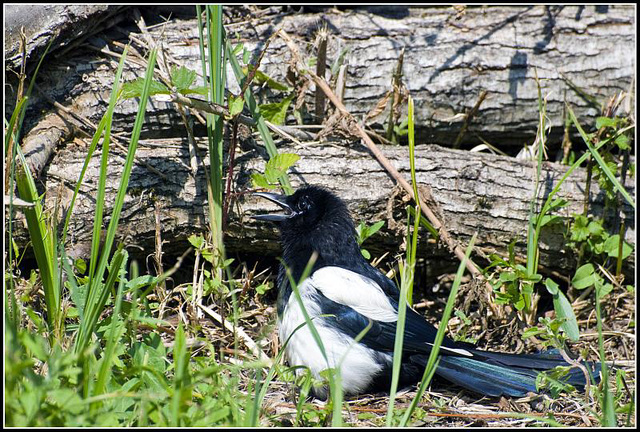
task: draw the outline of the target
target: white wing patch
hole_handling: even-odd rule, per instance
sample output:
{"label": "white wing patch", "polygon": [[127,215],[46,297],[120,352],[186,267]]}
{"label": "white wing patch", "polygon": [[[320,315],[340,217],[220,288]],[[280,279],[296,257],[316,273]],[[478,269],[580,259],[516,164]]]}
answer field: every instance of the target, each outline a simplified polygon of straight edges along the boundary
{"label": "white wing patch", "polygon": [[387,296],[376,282],[369,278],[352,271],[338,267],[328,266],[318,270],[305,282],[331,300],[340,304],[345,305],[355,310],[359,313],[373,320],[384,322],[397,322],[397,312],[390,302]]}

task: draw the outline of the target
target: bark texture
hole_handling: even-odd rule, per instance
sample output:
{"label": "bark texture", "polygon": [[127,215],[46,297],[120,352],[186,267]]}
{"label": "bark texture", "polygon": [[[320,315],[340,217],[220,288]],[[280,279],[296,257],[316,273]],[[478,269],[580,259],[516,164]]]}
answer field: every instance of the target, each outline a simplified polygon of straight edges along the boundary
{"label": "bark texture", "polygon": [[[462,114],[472,109],[483,91],[488,94],[470,123],[463,144],[470,145],[484,139],[495,145],[520,147],[533,141],[538,122],[537,86],[534,77],[537,70],[547,102],[551,145],[560,143],[563,131],[564,100],[572,106],[581,124],[591,126],[607,99],[618,92],[631,90],[635,64],[635,11],[632,5],[600,6],[558,6],[469,7],[459,10],[447,7],[399,8],[359,8],[342,11],[326,8],[314,13],[292,13],[269,8],[262,16],[227,24],[227,32],[234,42],[243,42],[255,59],[271,34],[281,28],[293,36],[302,51],[315,56],[312,43],[319,28],[325,24],[330,34],[327,51],[329,67],[345,49],[344,62],[348,65],[344,101],[348,110],[359,118],[372,110],[389,89],[400,51],[405,47],[403,80],[415,101],[418,141],[451,146],[463,126]],[[106,108],[115,70],[117,56],[94,53],[96,49],[106,49],[108,39],[127,43],[122,26],[119,31],[86,40],[82,48],[64,58],[51,58],[41,74],[43,93],[97,124]],[[150,29],[152,37],[165,48],[171,61],[200,72],[197,23],[195,19],[175,19]],[[144,137],[174,137],[183,135],[180,117],[172,104],[155,100],[149,105]],[[260,68],[275,78],[284,81],[291,54],[282,40],[277,37],[271,41]],[[137,104],[133,99],[119,104],[114,123],[114,131],[131,131]],[[41,120],[43,108],[50,110],[50,103],[36,95],[26,120],[27,130]],[[126,81],[143,75],[144,66],[131,59],[125,75]],[[31,142],[43,134],[39,132],[25,136],[24,149],[31,153],[43,143]],[[263,88],[259,93],[263,100],[281,100],[283,95]],[[125,29],[138,40],[146,39],[134,25]],[[227,72],[231,91],[238,92],[233,73],[230,68]],[[307,89],[308,112],[313,112],[313,89]],[[55,147],[65,140],[63,136],[49,145]],[[384,112],[376,121],[385,123],[387,116]],[[135,41],[133,46],[144,53],[144,49]],[[110,45],[110,50],[119,52],[120,48]],[[9,97],[6,103],[10,107],[13,99]]]}
{"label": "bark texture", "polygon": [[[538,94],[534,76],[541,78],[551,130],[550,143],[558,142],[562,136],[564,100],[572,106],[582,125],[593,125],[601,105],[614,93],[631,90],[635,64],[635,8],[625,5],[608,6],[537,6],[384,8],[318,9],[310,13],[271,8],[258,15],[227,23],[227,34],[257,57],[271,34],[281,27],[295,39],[304,54],[315,55],[312,43],[319,28],[325,25],[330,35],[327,51],[329,69],[344,50],[348,67],[344,100],[347,110],[362,119],[388,91],[400,51],[405,47],[403,80],[414,99],[418,142],[452,145],[464,124],[460,114],[472,109],[482,91],[488,94],[470,123],[464,143],[471,144],[482,138],[500,147],[531,145],[538,123]],[[123,78],[128,81],[144,74],[145,63],[136,59],[135,50],[145,54],[144,35],[132,24],[89,38],[65,56],[51,56],[42,68],[25,121],[23,148],[47,193],[47,203],[51,208],[57,200],[66,207],[89,146],[77,129],[93,133],[86,122],[98,123],[107,106],[121,45],[134,39]],[[503,252],[513,238],[522,252],[535,171],[531,163],[510,158],[449,150],[435,146],[418,146],[418,182],[431,187],[448,228],[462,243],[479,230],[478,245]],[[119,235],[126,244],[146,255],[154,249],[156,206],[160,212],[166,253],[183,253],[187,236],[206,230],[204,168],[192,175],[184,126],[174,104],[154,98],[148,103],[143,135],[147,145],[139,147],[137,163],[132,174]],[[373,251],[396,250],[401,242],[405,211],[391,179],[360,145],[328,144],[292,148],[279,143],[280,152],[294,151],[302,156],[291,177],[294,186],[306,183],[328,186],[348,202],[356,220],[387,220],[386,226],[367,248]],[[244,196],[232,205],[226,243],[230,251],[277,253],[277,235],[272,226],[257,224],[245,215],[264,210],[267,203]],[[149,29],[152,38],[163,47],[169,63],[200,71],[197,20],[177,18]],[[75,256],[87,256],[94,211],[98,156],[91,162],[72,220],[69,236]],[[541,263],[551,269],[567,270],[576,258],[564,246],[562,227],[551,226],[543,232]],[[284,82],[291,53],[283,41],[275,36],[262,59],[261,70]],[[238,155],[234,191],[247,190],[251,171],[263,169],[265,157],[256,145]],[[582,211],[585,173],[577,169],[558,194],[570,204],[560,212],[565,216]],[[139,101],[129,99],[118,102],[113,125],[114,133],[128,133],[132,128]],[[125,156],[118,149],[112,159],[106,202],[110,210]],[[551,163],[545,165],[539,200],[548,194],[567,168]],[[408,153],[405,147],[382,147],[386,154],[408,178]],[[430,257],[453,263],[450,252],[426,242],[421,249]],[[635,244],[635,222],[631,208],[623,207],[627,241]],[[596,215],[604,210],[604,194],[594,184],[590,198]],[[264,88],[257,91],[262,101],[281,100],[284,94]],[[231,69],[227,70],[230,91],[238,92]],[[313,112],[313,85],[307,90],[306,101]],[[10,110],[14,99],[9,86],[4,106]],[[52,100],[61,105],[52,109]]]}
{"label": "bark texture", "polygon": [[[417,179],[420,184],[430,187],[446,226],[457,239],[465,244],[474,232],[478,232],[477,246],[505,253],[509,243],[516,238],[518,251],[524,254],[530,200],[534,193],[535,164],[511,158],[446,149],[435,145],[419,145],[416,152]],[[191,173],[186,141],[155,141],[155,147],[141,147],[137,154],[165,176],[159,176],[139,164],[134,168],[123,210],[119,236],[129,246],[132,254],[142,249],[146,255],[154,250],[155,207],[160,211],[162,239],[171,239],[165,247],[165,253],[181,254],[188,247],[187,236],[207,231],[205,176],[201,166],[195,177]],[[295,148],[283,146],[281,152],[297,152],[301,157],[290,177],[294,187],[307,183],[325,186],[333,190],[348,203],[356,222],[386,220],[385,227],[365,246],[373,252],[397,251],[403,240],[406,217],[403,195],[394,188],[394,182],[362,146],[333,143]],[[279,250],[277,233],[273,225],[254,221],[249,215],[276,209],[274,205],[265,200],[243,195],[233,201],[226,240],[229,253],[242,252],[277,254]],[[86,154],[86,147],[73,145],[57,154],[46,170],[47,204],[52,208],[57,201],[66,209]],[[99,161],[97,154],[90,163],[70,224],[71,255],[86,256],[89,252]],[[562,271],[575,264],[573,252],[564,248],[564,227],[559,224],[545,227],[541,240],[541,263],[550,269]],[[234,191],[245,191],[250,185],[250,173],[264,169],[265,155],[246,142],[238,156],[234,180]],[[557,213],[563,217],[582,211],[586,172],[578,168],[567,180],[556,197],[568,200],[568,205]],[[105,228],[108,222],[125,156],[117,151],[112,159],[107,183]],[[538,197],[539,206],[568,168],[552,163],[544,163]],[[444,264],[454,263],[453,255],[429,241],[426,232],[421,238],[421,253]],[[409,161],[406,147],[383,146],[382,151],[409,179]],[[624,205],[622,212],[627,229],[625,239],[635,245],[635,224],[633,208]],[[603,213],[604,195],[594,184],[591,195],[591,207],[596,214]],[[634,272],[631,258],[628,271]],[[203,150],[207,143],[200,141]]]}
{"label": "bark texture", "polygon": [[18,70],[22,62],[22,55],[20,45],[20,32],[23,28],[26,41],[25,54],[32,67],[38,60],[38,56],[43,53],[47,45],[51,42],[50,55],[54,54],[57,50],[71,46],[125,18],[116,14],[123,9],[123,6],[91,5],[26,5],[15,4],[5,6],[5,23],[4,56],[7,66]]}

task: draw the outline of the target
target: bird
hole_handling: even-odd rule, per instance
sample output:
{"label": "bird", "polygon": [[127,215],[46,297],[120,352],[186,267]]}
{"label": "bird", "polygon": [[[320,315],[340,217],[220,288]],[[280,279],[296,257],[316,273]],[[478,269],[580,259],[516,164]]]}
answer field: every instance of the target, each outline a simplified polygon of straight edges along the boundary
{"label": "bird", "polygon": [[[388,391],[391,384],[393,356],[400,292],[396,284],[364,258],[357,243],[354,223],[345,202],[328,189],[313,185],[299,187],[291,196],[268,192],[254,192],[255,196],[264,198],[280,206],[285,212],[252,215],[255,220],[273,222],[279,227],[282,250],[282,259],[277,278],[278,293],[277,306],[279,340],[285,344],[285,355],[290,365],[307,367],[314,377],[320,379],[322,370],[339,367],[343,394],[352,395]],[[435,374],[450,382],[483,396],[501,396],[522,397],[536,390],[536,378],[540,371],[547,371],[558,366],[570,366],[556,353],[513,354],[482,350],[469,343],[455,341],[445,336],[441,344],[438,364]],[[411,307],[407,307],[399,381],[401,389],[416,383],[421,379],[438,330]],[[325,351],[326,358],[307,325],[299,301],[293,293],[290,277],[295,282],[305,309],[315,326]],[[565,379],[573,386],[580,387],[585,385],[585,375],[580,369],[571,369]],[[312,388],[313,395],[322,400],[328,397],[328,386],[322,385]],[[300,281],[313,254],[315,261],[307,277]]]}

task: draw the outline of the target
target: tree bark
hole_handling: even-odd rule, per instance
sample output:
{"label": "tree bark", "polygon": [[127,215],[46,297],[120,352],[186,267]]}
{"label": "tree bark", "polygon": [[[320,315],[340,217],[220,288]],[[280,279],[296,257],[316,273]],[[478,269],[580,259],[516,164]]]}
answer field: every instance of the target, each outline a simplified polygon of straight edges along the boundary
{"label": "tree bark", "polygon": [[117,14],[122,10],[124,6],[90,5],[26,5],[14,4],[5,6],[5,48],[4,55],[7,67],[11,67],[15,70],[19,69],[22,63],[21,40],[20,33],[22,28],[26,41],[25,54],[30,67],[34,67],[50,42],[49,56],[53,54],[59,49],[69,50],[83,40],[123,20],[125,16]]}
{"label": "tree bark", "polygon": [[[319,27],[325,22],[330,34],[327,51],[329,66],[333,65],[343,48],[348,50],[343,62],[348,64],[344,101],[348,110],[358,118],[364,117],[388,92],[400,51],[405,48],[403,80],[415,102],[416,132],[419,141],[451,146],[464,126],[464,113],[473,109],[484,90],[488,94],[471,119],[462,142],[467,148],[483,139],[502,148],[516,146],[511,153],[533,142],[538,122],[536,72],[542,83],[542,96],[546,98],[551,149],[557,149],[564,133],[564,100],[572,106],[581,125],[592,125],[606,99],[619,92],[632,90],[635,62],[635,14],[632,5],[610,6],[514,6],[449,8],[445,7],[403,8],[357,8],[345,11],[326,9],[316,13],[276,13],[272,7],[270,14],[227,25],[227,33],[234,43],[243,42],[255,60],[270,35],[280,28],[288,32],[311,58],[316,55],[310,45]],[[106,108],[118,57],[94,53],[106,48],[105,39],[127,43],[121,32],[87,40],[72,59],[51,57],[40,74],[43,93],[96,124]],[[176,19],[150,29],[151,35],[177,64],[200,72],[197,20]],[[181,119],[173,104],[155,101],[149,105],[143,136],[168,138],[182,135]],[[271,40],[260,69],[284,82],[291,53],[282,40],[277,37]],[[137,104],[133,99],[119,103],[114,122],[114,131],[131,131]],[[50,122],[58,118],[55,113],[42,117],[43,110],[50,111],[50,103],[36,93],[25,122],[28,130],[41,120]],[[42,133],[26,135],[23,147],[28,154],[42,148]],[[131,80],[144,74],[144,66],[130,58],[124,79]],[[282,100],[284,94],[264,88],[257,92],[264,101]],[[129,26],[136,50],[146,52],[137,41],[146,39],[135,26]],[[227,74],[231,91],[239,91],[230,67]],[[313,85],[307,91],[308,112],[313,112]],[[54,148],[70,136],[64,134],[48,144]],[[387,116],[386,111],[375,120],[384,126]],[[5,105],[10,109],[13,99],[10,93]],[[111,44],[109,50],[113,53],[122,49]]]}
{"label": "tree bark", "polygon": [[[452,145],[464,123],[453,115],[473,109],[481,92],[488,92],[468,127],[465,141],[468,145],[480,136],[497,146],[532,144],[539,118],[535,69],[542,82],[549,120],[551,144],[562,136],[564,96],[585,128],[592,124],[600,109],[593,107],[618,91],[629,90],[635,71],[635,13],[630,5],[609,6],[542,6],[445,8],[441,7],[337,10],[324,8],[315,13],[293,13],[269,8],[265,14],[226,25],[234,44],[241,41],[256,59],[267,38],[278,28],[285,29],[310,56],[315,55],[309,44],[323,21],[331,34],[326,52],[330,67],[345,47],[348,69],[344,101],[349,112],[362,119],[388,91],[399,52],[405,47],[403,80],[416,103],[417,141]],[[134,41],[123,79],[131,80],[144,74],[144,62],[136,59],[135,50],[144,54],[143,35],[132,26],[101,37],[88,39],[69,59],[53,56],[44,62],[25,122],[23,148],[47,192],[47,204],[52,207],[59,194],[63,205],[68,201],[86,155],[87,141],[79,138],[78,130],[93,132],[86,122],[98,123],[107,106],[121,46],[112,44],[128,32]],[[432,188],[448,229],[464,244],[474,231],[479,231],[478,245],[504,253],[511,239],[516,239],[519,252],[523,251],[535,169],[531,163],[503,157],[448,150],[433,146],[418,146],[418,182]],[[139,161],[132,174],[120,232],[127,245],[139,245],[146,254],[154,249],[154,209],[159,207],[167,253],[183,253],[188,235],[206,230],[204,174],[201,167],[194,177],[190,170],[184,126],[174,104],[153,98],[147,109],[143,137],[151,147],[138,149]],[[357,220],[387,220],[386,227],[367,248],[373,251],[396,250],[403,239],[404,206],[393,200],[393,181],[361,147],[327,144],[296,148],[279,145],[281,152],[293,151],[303,156],[291,175],[294,186],[305,182],[327,186],[347,200]],[[267,203],[244,196],[232,209],[226,240],[229,251],[278,253],[277,236],[273,227],[256,223],[245,215],[262,209]],[[175,19],[149,29],[152,38],[163,46],[170,62],[200,71],[197,22],[192,19]],[[94,156],[76,206],[69,235],[72,255],[86,257],[90,242],[98,159]],[[563,229],[550,225],[541,238],[541,263],[551,269],[567,270],[575,260],[572,251],[564,249]],[[281,38],[274,37],[265,55],[260,69],[283,82],[291,54]],[[582,211],[585,171],[576,169],[558,194],[570,204],[560,212],[565,217]],[[234,191],[246,191],[249,173],[264,166],[255,151],[238,155]],[[114,133],[129,133],[137,110],[137,100],[129,99],[118,102],[113,124]],[[568,168],[545,163],[539,201]],[[108,210],[114,198],[124,155],[113,156],[106,200]],[[386,154],[408,178],[407,148],[381,146]],[[425,242],[421,249],[432,259],[453,262],[447,251]],[[627,241],[635,245],[635,222],[631,208],[623,207]],[[596,214],[604,212],[604,193],[592,184],[592,208]],[[284,94],[264,88],[256,91],[263,100],[281,100]],[[230,68],[227,72],[230,90],[239,92]],[[313,85],[305,97],[312,112]],[[10,86],[4,106],[11,108]],[[51,110],[51,101],[61,104]],[[157,147],[160,142],[174,147]]]}
{"label": "tree bark", "polygon": [[[457,240],[466,244],[473,233],[478,232],[477,245],[487,251],[494,250],[505,255],[509,243],[516,239],[516,249],[522,257],[525,253],[529,205],[534,193],[535,163],[505,157],[447,149],[434,145],[419,145],[416,149],[417,178],[420,185],[430,187],[446,227]],[[134,166],[117,236],[131,247],[129,253],[151,253],[154,249],[156,206],[160,212],[162,239],[172,239],[163,247],[166,254],[181,254],[188,247],[187,236],[207,231],[205,178],[202,165],[194,177],[191,173],[186,141],[164,140],[154,142],[152,147],[141,145],[136,154],[164,175],[160,176],[139,165]],[[404,238],[406,219],[405,204],[392,179],[360,144],[331,143],[299,147],[281,146],[280,152],[297,152],[301,157],[289,176],[294,187],[304,184],[321,185],[331,189],[347,202],[356,222],[386,220],[385,226],[366,246],[371,252],[397,251]],[[243,194],[235,194],[224,240],[229,254],[237,252],[271,255],[279,253],[278,234],[273,225],[254,221],[250,215],[276,209],[268,201]],[[56,155],[46,171],[47,207],[52,208],[57,202],[66,210],[86,154],[85,146],[70,145]],[[69,227],[70,255],[85,258],[89,250],[95,203],[95,193],[100,157],[96,154],[90,163]],[[569,271],[575,263],[574,252],[565,247],[565,226],[558,224],[545,227],[540,240],[542,265],[552,270]],[[250,173],[264,170],[265,156],[263,149],[256,150],[248,140],[237,155],[233,191],[244,192],[250,188]],[[567,199],[568,205],[556,213],[564,219],[583,210],[585,169],[577,169],[565,181],[556,197]],[[104,226],[107,226],[125,156],[119,151],[112,157],[108,175]],[[537,203],[539,209],[546,197],[568,168],[554,163],[544,163]],[[423,256],[447,266],[456,260],[445,248],[428,241],[426,231],[421,237],[420,251]],[[405,177],[409,179],[409,161],[407,148],[395,146],[380,146],[383,152]],[[626,228],[625,240],[635,245],[635,222],[633,209],[625,204],[622,211]],[[596,215],[604,212],[604,193],[593,183],[590,207]],[[634,266],[632,257],[625,271],[632,275]],[[206,148],[206,142],[199,141],[200,149]],[[606,220],[611,220],[611,214],[605,213]],[[635,186],[629,186],[633,196]]]}

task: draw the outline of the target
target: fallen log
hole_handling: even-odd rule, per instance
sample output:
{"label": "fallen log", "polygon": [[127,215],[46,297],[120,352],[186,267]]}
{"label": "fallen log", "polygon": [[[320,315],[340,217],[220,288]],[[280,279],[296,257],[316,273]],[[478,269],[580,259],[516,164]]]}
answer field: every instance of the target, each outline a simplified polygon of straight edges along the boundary
{"label": "fallen log", "polygon": [[[626,5],[613,6],[543,7],[396,8],[394,14],[370,8],[341,11],[326,8],[314,13],[293,13],[271,8],[265,14],[227,25],[227,33],[256,55],[268,36],[281,27],[300,42],[311,42],[322,21],[329,29],[328,61],[333,63],[345,46],[350,46],[344,103],[357,118],[366,115],[387,92],[400,50],[404,47],[404,80],[416,103],[418,142],[454,143],[461,128],[467,128],[467,138],[481,136],[502,145],[531,143],[538,121],[534,67],[542,79],[553,143],[562,129],[564,92],[582,124],[590,125],[599,111],[595,106],[617,91],[628,89],[633,76],[633,44],[634,16]],[[143,74],[145,63],[134,51],[145,52],[144,38],[136,27],[128,26],[86,41],[69,59],[54,57],[44,63],[27,117],[23,148],[42,180],[50,208],[59,194],[62,205],[67,202],[85,156],[87,143],[80,138],[104,113],[111,89],[118,54],[129,36],[134,41],[124,77],[127,81]],[[518,239],[517,250],[521,253],[534,177],[531,163],[487,155],[452,152],[436,147],[419,147],[419,181],[430,186],[441,207],[447,229],[464,244],[475,230],[480,230],[479,246],[504,252],[511,239]],[[186,236],[206,229],[204,178],[202,168],[193,176],[187,155],[184,126],[173,103],[153,99],[148,106],[143,136],[151,147],[140,147],[120,232],[129,245],[138,245],[143,254],[153,250],[154,210],[159,209],[167,253],[183,253]],[[293,185],[307,182],[331,187],[347,200],[358,219],[388,221],[369,250],[396,250],[403,237],[404,206],[393,200],[393,181],[363,149],[332,143],[294,149],[284,146],[280,151],[295,151],[303,157],[292,175]],[[278,253],[274,229],[255,225],[243,212],[263,209],[250,198],[232,207],[226,241],[230,251]],[[194,19],[174,19],[148,29],[152,37],[165,48],[168,62],[199,70],[197,27]],[[72,256],[87,257],[97,171],[93,160],[69,232]],[[574,261],[558,227],[550,227],[543,232],[541,263],[551,269],[568,270]],[[290,55],[285,43],[276,36],[265,54],[261,69],[283,81]],[[576,170],[559,194],[570,203],[561,213],[566,217],[582,210],[585,171]],[[249,174],[264,163],[254,152],[239,156],[234,191],[247,190]],[[113,124],[115,133],[125,134],[131,129],[138,102],[130,99],[119,102]],[[382,146],[385,153],[408,179],[406,148]],[[547,163],[543,175],[546,194],[567,168]],[[421,250],[435,261],[455,262],[447,251],[424,242]],[[627,241],[635,244],[633,210],[623,208]],[[604,195],[595,185],[590,196],[595,214],[603,213]],[[468,128],[457,114],[476,107],[475,114]],[[111,179],[118,179],[122,155],[115,157]],[[106,199],[108,209],[118,185],[110,183]],[[283,98],[264,89],[257,92],[266,100]],[[487,99],[478,106],[476,96],[487,91]],[[229,69],[230,88],[237,93],[232,73]],[[313,87],[309,88],[306,100],[313,101]],[[4,101],[11,108],[11,94]]]}
{"label": "fallen log", "polygon": [[[451,8],[437,7],[379,9],[357,8],[346,10],[327,9],[312,13],[293,13],[270,7],[265,14],[227,23],[227,33],[234,43],[243,42],[255,59],[269,36],[281,27],[306,48],[310,57],[316,56],[310,44],[321,26],[326,25],[330,35],[327,48],[328,64],[333,65],[345,49],[347,69],[344,104],[355,117],[362,118],[373,109],[389,90],[400,51],[404,48],[403,80],[415,102],[417,137],[419,141],[448,145],[455,143],[461,130],[467,130],[461,143],[467,147],[483,139],[500,148],[516,147],[512,152],[533,141],[538,123],[536,73],[541,78],[550,128],[549,145],[556,150],[563,136],[565,100],[572,106],[581,124],[592,125],[606,99],[621,91],[629,91],[634,75],[635,53],[635,24],[632,6],[559,6],[512,6]],[[40,73],[42,96],[35,92],[25,120],[26,130],[34,130],[25,136],[23,147],[28,156],[50,149],[34,166],[39,171],[55,148],[72,136],[73,131],[51,108],[51,100],[59,102],[72,112],[97,124],[107,105],[119,52],[131,37],[135,49],[145,54],[144,37],[135,25],[123,26],[114,31],[89,39],[68,58],[49,58]],[[195,19],[173,19],[149,29],[152,38],[165,49],[169,63],[200,71],[197,23]],[[185,134],[180,116],[172,103],[154,101],[149,107],[142,137],[172,138]],[[284,83],[291,54],[283,41],[276,36],[269,45],[260,69]],[[118,105],[114,119],[114,132],[130,132],[137,107],[136,101],[126,100]],[[130,80],[143,75],[145,62],[131,56],[123,79]],[[264,101],[282,100],[283,94],[262,88],[258,93]],[[314,89],[312,85],[307,91],[308,112],[313,112]],[[239,91],[230,68],[227,73],[231,91]],[[10,111],[14,100],[9,86],[5,105]],[[387,115],[385,111],[375,120],[379,126],[386,122]],[[467,125],[462,114],[472,110],[473,117]],[[487,96],[478,104],[481,95]]]}
{"label": "fallen log", "polygon": [[[416,149],[417,178],[420,185],[429,187],[440,208],[441,218],[452,236],[465,245],[474,232],[478,232],[477,245],[485,251],[494,250],[505,255],[510,242],[516,240],[516,251],[523,257],[525,253],[529,204],[534,193],[535,163],[512,158],[447,149],[434,145],[419,145]],[[165,255],[180,255],[188,247],[187,236],[207,231],[205,178],[201,164],[194,177],[190,167],[186,140],[156,140],[142,142],[136,154],[163,175],[159,175],[140,164],[134,166],[117,236],[131,247],[130,254],[145,256],[154,252],[155,212],[159,211],[162,239],[169,240],[163,248]],[[328,187],[346,200],[356,221],[373,222],[384,219],[385,227],[365,246],[374,253],[397,252],[403,240],[406,221],[405,202],[387,173],[361,144],[329,143],[303,146],[278,145],[281,152],[294,152],[302,156],[289,175],[294,187],[307,183]],[[279,253],[278,236],[274,226],[253,221],[249,215],[274,209],[270,203],[243,193],[251,189],[250,174],[264,170],[266,156],[262,148],[246,140],[237,154],[233,186],[234,194],[224,240],[229,253],[255,253],[275,255]],[[86,154],[86,144],[70,144],[57,154],[45,170],[46,204],[51,210],[57,203],[66,210]],[[69,254],[76,257],[87,257],[90,245],[99,162],[97,154],[90,163],[69,227]],[[575,264],[574,252],[565,247],[565,228],[561,223],[544,227],[540,241],[540,263],[551,271],[570,272]],[[556,213],[564,219],[583,210],[586,171],[578,168],[566,180],[556,196],[567,200],[568,205]],[[107,185],[104,227],[108,222],[125,156],[118,150],[111,160]],[[537,208],[569,167],[553,163],[543,163]],[[426,233],[421,236],[420,255],[444,266],[457,262],[448,250],[433,243]],[[381,150],[408,180],[409,176],[408,149],[397,146],[380,146]],[[633,209],[625,204],[621,211],[626,228],[625,240],[635,245],[635,222]],[[592,184],[590,208],[598,215],[604,212],[604,193]],[[634,267],[633,256],[625,267],[625,273],[632,277]],[[23,245],[26,238],[21,224],[14,224]],[[199,147],[204,151],[207,142],[198,140]],[[630,185],[628,189],[633,196],[636,185]],[[610,222],[613,215],[606,213],[605,218]]]}
{"label": "fallen log", "polygon": [[59,52],[67,52],[77,46],[85,39],[127,18],[121,12],[124,6],[96,5],[36,5],[32,4],[26,5],[14,4],[5,6],[5,48],[4,55],[6,66],[18,71],[22,63],[21,31],[25,39],[24,55],[31,68],[35,65],[50,43],[49,55],[63,55]]}

